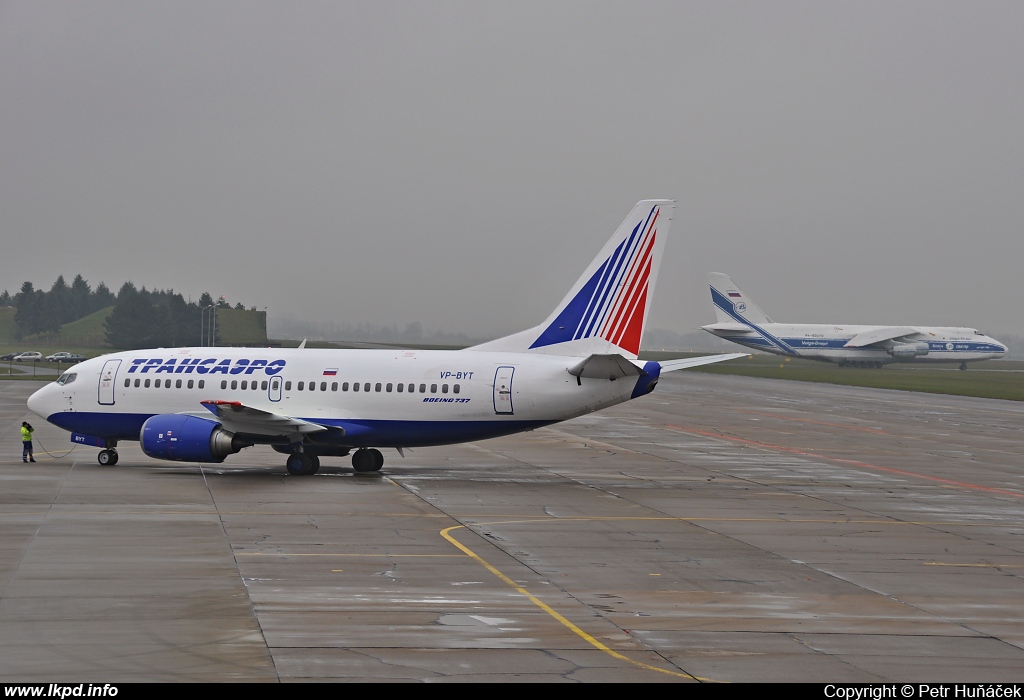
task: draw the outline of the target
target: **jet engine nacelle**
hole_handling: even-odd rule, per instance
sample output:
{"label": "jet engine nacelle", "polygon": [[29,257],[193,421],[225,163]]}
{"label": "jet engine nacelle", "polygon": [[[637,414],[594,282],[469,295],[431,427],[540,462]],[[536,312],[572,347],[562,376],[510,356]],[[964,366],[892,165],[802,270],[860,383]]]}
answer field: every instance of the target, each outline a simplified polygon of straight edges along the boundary
{"label": "jet engine nacelle", "polygon": [[140,436],[141,447],[145,454],[154,458],[178,461],[203,462],[221,462],[225,457],[253,444],[222,428],[219,423],[189,415],[175,414],[161,414],[150,417],[143,425]]}
{"label": "jet engine nacelle", "polygon": [[929,350],[927,342],[915,342],[913,343],[900,343],[895,345],[889,349],[889,353],[895,358],[900,359],[911,359],[920,356],[928,355]]}

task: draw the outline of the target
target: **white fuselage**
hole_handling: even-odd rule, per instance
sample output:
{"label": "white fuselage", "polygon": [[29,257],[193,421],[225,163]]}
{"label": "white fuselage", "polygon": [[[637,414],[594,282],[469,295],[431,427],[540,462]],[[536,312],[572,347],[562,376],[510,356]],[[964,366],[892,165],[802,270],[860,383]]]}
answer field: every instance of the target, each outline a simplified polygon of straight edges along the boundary
{"label": "white fuselage", "polygon": [[202,401],[239,402],[246,406],[344,430],[344,445],[355,447],[399,447],[446,444],[508,434],[567,419],[628,400],[650,376],[617,380],[572,377],[567,371],[579,358],[531,353],[463,351],[185,348],[120,352],[82,362],[29,398],[29,409],[71,432],[113,440],[137,440],[142,423],[157,414],[192,413],[217,421],[203,406]]}
{"label": "white fuselage", "polygon": [[767,323],[754,324],[720,323],[702,327],[708,332],[737,344],[775,354],[839,363],[890,363],[895,362],[960,363],[998,358],[1005,355],[1006,347],[998,341],[971,328],[949,327],[914,327],[915,332],[863,347],[845,347],[853,338],[887,327],[882,326]]}

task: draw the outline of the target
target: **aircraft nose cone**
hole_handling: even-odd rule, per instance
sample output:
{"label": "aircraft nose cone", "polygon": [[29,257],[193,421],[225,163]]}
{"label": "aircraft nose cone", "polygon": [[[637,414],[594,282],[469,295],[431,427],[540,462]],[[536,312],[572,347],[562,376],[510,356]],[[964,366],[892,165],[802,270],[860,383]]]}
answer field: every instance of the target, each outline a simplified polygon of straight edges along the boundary
{"label": "aircraft nose cone", "polygon": [[27,406],[30,411],[39,416],[45,419],[49,413],[46,409],[46,396],[49,386],[40,389],[33,393],[27,400]]}

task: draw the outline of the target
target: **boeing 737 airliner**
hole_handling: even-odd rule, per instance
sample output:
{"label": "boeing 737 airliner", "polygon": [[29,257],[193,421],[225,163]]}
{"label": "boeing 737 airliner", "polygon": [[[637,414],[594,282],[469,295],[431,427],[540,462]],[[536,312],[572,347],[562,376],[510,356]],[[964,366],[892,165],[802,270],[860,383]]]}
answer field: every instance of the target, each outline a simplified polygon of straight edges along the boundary
{"label": "boeing 737 airliner", "polygon": [[286,455],[286,471],[297,476],[317,473],[321,457],[351,456],[357,472],[379,471],[384,461],[379,449],[442,445],[501,436],[556,423],[651,393],[664,372],[741,357],[743,353],[644,363],[637,357],[673,209],[671,200],[641,200],[547,320],[532,329],[470,348],[456,351],[193,348],[143,350],[109,354],[79,364],[28,398],[28,409],[71,433],[72,442],[100,447],[99,464],[116,464],[118,441],[140,441],[144,453],[154,458],[194,462],[218,462],[246,447],[263,443]]}
{"label": "boeing 737 airliner", "polygon": [[709,273],[710,291],[718,323],[702,326],[703,330],[735,343],[770,353],[837,363],[841,366],[873,367],[879,368],[888,363],[899,362],[960,363],[960,369],[967,369],[967,362],[1003,357],[1007,350],[1004,345],[972,328],[909,326],[884,326],[775,323],[723,273]]}

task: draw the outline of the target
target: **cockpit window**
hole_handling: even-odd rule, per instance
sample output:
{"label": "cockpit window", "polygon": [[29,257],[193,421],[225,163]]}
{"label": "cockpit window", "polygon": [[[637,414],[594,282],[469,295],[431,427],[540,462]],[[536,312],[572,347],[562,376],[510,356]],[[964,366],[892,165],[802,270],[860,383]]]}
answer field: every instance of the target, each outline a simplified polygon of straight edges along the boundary
{"label": "cockpit window", "polygon": [[55,382],[59,385],[66,385],[74,382],[77,377],[77,373],[68,372],[61,375]]}

